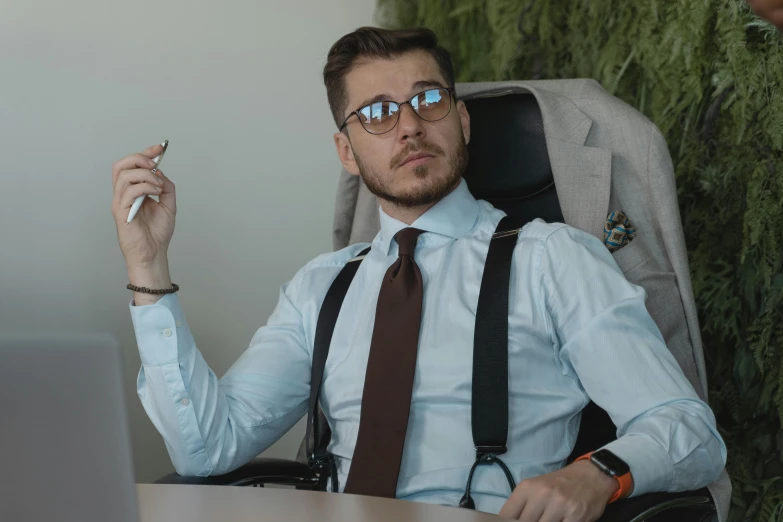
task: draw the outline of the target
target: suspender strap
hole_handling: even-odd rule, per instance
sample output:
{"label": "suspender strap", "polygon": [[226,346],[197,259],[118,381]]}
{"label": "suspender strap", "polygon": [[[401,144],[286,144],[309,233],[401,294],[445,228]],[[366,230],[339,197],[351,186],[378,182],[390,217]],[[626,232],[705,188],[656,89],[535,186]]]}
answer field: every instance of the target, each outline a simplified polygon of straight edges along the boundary
{"label": "suspender strap", "polygon": [[370,250],[369,246],[344,266],[328,290],[320,310],[316,327],[311,372],[311,385],[309,401],[306,440],[306,448],[309,465],[320,474],[322,488],[326,489],[326,479],[332,474],[332,491],[337,492],[339,486],[337,480],[336,468],[333,457],[326,452],[330,437],[328,426],[320,426],[321,421],[325,421],[319,413],[319,400],[324,371],[332,337],[338,316],[346,294],[363,258]]}
{"label": "suspender strap", "polygon": [[490,243],[483,273],[477,307],[474,340],[472,396],[472,414],[471,418],[473,439],[476,450],[476,460],[470,471],[465,493],[460,502],[460,507],[474,509],[474,503],[470,495],[473,475],[478,464],[497,463],[503,470],[513,492],[516,485],[508,468],[497,456],[505,453],[508,433],[508,336],[509,288],[512,258],[521,225],[513,222],[507,215],[499,223]]}
{"label": "suspender strap", "polygon": [[489,454],[498,455],[505,453],[508,428],[508,328],[509,284],[512,254],[517,242],[517,230],[508,231],[509,220],[505,216],[499,224],[490,243],[483,273],[477,307],[474,337],[472,399],[472,434],[478,456]]}

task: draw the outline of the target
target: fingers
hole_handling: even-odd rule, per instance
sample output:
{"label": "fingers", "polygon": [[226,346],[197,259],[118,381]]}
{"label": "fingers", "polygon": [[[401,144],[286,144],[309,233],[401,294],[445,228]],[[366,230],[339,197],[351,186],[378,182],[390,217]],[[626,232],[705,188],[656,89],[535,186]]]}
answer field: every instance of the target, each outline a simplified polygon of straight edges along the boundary
{"label": "fingers", "polygon": [[148,157],[152,159],[162,153],[163,149],[163,144],[156,144],[144,150],[141,154]]}
{"label": "fingers", "polygon": [[157,185],[162,187],[164,183],[162,178],[154,174],[150,170],[144,169],[134,169],[130,170],[125,170],[120,173],[114,187],[114,194],[115,198],[121,197],[130,185],[138,183],[146,182],[152,185]]}
{"label": "fingers", "polygon": [[[543,501],[545,502],[533,503],[531,502],[527,504],[520,517],[520,521],[529,522],[564,522],[564,509],[562,504]],[[587,522],[580,519],[578,522]],[[571,522],[570,518],[567,522]]]}
{"label": "fingers", "polygon": [[523,481],[519,484],[498,514],[500,516],[523,522],[564,522],[566,500],[556,493],[543,488],[537,487],[532,483]]}
{"label": "fingers", "polygon": [[514,491],[498,514],[499,516],[515,520],[517,520],[524,509],[527,498],[525,490],[518,486]]}
{"label": "fingers", "polygon": [[174,214],[176,213],[176,200],[174,184],[161,171],[151,172],[156,164],[151,160],[163,152],[163,144],[156,144],[139,153],[132,154],[121,159],[112,166],[113,200],[112,204],[115,214],[121,214],[127,212],[136,198],[142,195],[159,195],[159,204]]}
{"label": "fingers", "polygon": [[115,163],[112,170],[113,176],[113,184],[115,183],[119,174],[124,170],[136,168],[154,168],[155,165],[152,159],[159,155],[163,150],[163,145],[157,144],[147,148],[140,153],[132,154],[123,158]]}
{"label": "fingers", "polygon": [[162,192],[163,188],[147,183],[139,183],[130,186],[121,196],[119,202],[119,210],[122,212],[128,212],[136,198],[142,195],[158,195]]}
{"label": "fingers", "polygon": [[112,171],[112,182],[113,186],[116,185],[118,178],[123,171],[139,168],[144,169],[152,169],[155,165],[151,158],[141,153],[137,153],[125,157],[116,162],[113,166]]}
{"label": "fingers", "polygon": [[[542,515],[546,514],[544,512],[549,510],[547,499],[540,496],[527,498],[521,513],[518,517],[519,520],[523,522],[538,522],[542,521]],[[562,522],[558,518],[556,522]]]}
{"label": "fingers", "polygon": [[157,171],[159,178],[163,183],[163,190],[160,195],[159,200],[160,204],[166,207],[175,215],[177,210],[176,203],[175,184],[168,178],[165,175],[162,171]]}
{"label": "fingers", "polygon": [[555,508],[555,510],[547,509],[543,515],[540,518],[538,522],[589,522],[588,520],[582,519],[577,519],[565,518],[560,508]]}

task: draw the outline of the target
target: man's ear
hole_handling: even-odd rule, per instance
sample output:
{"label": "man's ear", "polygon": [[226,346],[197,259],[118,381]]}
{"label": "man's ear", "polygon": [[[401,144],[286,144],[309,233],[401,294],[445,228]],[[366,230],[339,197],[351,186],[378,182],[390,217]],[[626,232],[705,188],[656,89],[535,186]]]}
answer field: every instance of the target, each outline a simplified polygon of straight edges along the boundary
{"label": "man's ear", "polygon": [[338,156],[343,166],[347,172],[353,175],[359,175],[359,169],[354,156],[349,137],[345,134],[341,132],[334,133],[334,140]]}
{"label": "man's ear", "polygon": [[464,139],[467,145],[470,141],[470,117],[465,104],[462,100],[458,100],[456,104],[457,110],[460,120]]}

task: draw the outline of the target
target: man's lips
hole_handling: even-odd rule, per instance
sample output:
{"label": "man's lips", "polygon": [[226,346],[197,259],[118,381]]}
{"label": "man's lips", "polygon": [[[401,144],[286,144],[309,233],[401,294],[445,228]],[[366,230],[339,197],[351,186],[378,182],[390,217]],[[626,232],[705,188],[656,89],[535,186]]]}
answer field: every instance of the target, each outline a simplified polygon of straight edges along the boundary
{"label": "man's lips", "polygon": [[426,152],[419,152],[421,153],[416,153],[409,156],[400,164],[400,167],[407,166],[415,167],[424,163],[435,157],[433,154]]}

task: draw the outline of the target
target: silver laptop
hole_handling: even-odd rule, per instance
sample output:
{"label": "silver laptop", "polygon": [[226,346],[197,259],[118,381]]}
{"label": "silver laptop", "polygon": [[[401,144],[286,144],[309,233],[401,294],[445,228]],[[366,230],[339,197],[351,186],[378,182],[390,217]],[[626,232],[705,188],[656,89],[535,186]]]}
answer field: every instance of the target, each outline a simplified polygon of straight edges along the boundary
{"label": "silver laptop", "polygon": [[138,520],[127,416],[123,395],[123,377],[118,343],[109,335],[87,336],[0,336],[0,477],[0,520],[19,522],[103,522],[107,521],[134,522]]}

